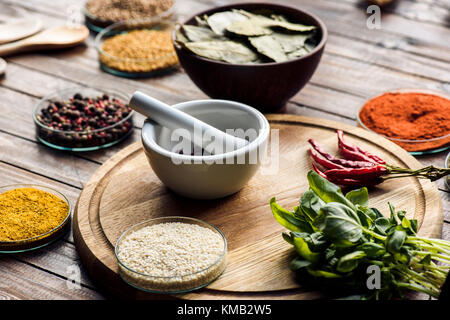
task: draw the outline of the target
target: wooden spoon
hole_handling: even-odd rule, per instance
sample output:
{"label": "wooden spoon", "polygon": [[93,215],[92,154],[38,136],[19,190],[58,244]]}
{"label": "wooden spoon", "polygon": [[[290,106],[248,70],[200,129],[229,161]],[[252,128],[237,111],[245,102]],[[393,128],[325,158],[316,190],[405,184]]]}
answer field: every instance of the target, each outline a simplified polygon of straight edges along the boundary
{"label": "wooden spoon", "polygon": [[38,50],[47,50],[71,47],[81,43],[89,36],[89,30],[84,26],[69,27],[67,26],[62,26],[60,27],[50,28],[28,38],[7,44],[0,45],[0,56],[4,56],[19,52]]}
{"label": "wooden spoon", "polygon": [[6,61],[4,59],[0,58],[0,76],[4,73],[7,65]]}
{"label": "wooden spoon", "polygon": [[34,34],[41,30],[42,26],[42,23],[40,19],[35,17],[27,17],[25,18],[17,19],[0,24],[0,44],[6,43],[14,41],[25,38]]}

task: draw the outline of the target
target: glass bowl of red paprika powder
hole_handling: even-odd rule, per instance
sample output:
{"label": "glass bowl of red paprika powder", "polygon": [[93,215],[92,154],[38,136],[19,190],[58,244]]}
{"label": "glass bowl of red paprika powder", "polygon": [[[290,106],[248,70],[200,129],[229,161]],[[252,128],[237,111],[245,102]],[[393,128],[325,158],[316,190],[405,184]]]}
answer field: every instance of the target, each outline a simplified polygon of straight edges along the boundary
{"label": "glass bowl of red paprika powder", "polygon": [[413,155],[420,155],[440,152],[450,148],[450,95],[432,90],[424,89],[397,89],[382,93],[370,99],[358,110],[357,117],[358,126],[378,134],[392,141],[406,150]]}

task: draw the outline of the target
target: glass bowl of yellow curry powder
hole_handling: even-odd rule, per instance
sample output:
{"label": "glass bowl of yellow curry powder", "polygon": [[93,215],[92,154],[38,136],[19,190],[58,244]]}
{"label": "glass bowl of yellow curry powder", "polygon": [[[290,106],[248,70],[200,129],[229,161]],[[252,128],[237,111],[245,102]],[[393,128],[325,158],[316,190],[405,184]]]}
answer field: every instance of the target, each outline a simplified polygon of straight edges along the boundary
{"label": "glass bowl of yellow curry powder", "polygon": [[102,30],[95,38],[95,46],[98,52],[100,67],[103,71],[119,76],[131,78],[144,78],[162,74],[174,70],[180,65],[171,38],[171,34],[173,27],[172,23],[168,20],[133,20],[116,23]]}
{"label": "glass bowl of yellow curry powder", "polygon": [[69,200],[61,193],[51,188],[37,185],[12,185],[0,187],[0,253],[22,252],[39,248],[44,246],[59,238],[69,230],[70,226],[71,208]]}

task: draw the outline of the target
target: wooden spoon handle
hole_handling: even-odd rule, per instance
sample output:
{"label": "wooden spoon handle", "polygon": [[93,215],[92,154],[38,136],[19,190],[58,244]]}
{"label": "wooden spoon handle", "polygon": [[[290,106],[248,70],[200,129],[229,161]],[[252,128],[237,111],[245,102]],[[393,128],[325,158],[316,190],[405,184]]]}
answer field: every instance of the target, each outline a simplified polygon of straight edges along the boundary
{"label": "wooden spoon handle", "polygon": [[25,40],[20,40],[18,41],[1,45],[0,46],[0,56],[6,56],[15,53],[25,50],[28,46],[28,42]]}

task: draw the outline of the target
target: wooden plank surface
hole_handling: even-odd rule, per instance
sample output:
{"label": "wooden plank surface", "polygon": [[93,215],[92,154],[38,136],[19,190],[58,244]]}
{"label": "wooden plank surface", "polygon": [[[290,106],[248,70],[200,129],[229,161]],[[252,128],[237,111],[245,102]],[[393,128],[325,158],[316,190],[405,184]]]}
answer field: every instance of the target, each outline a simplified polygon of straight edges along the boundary
{"label": "wooden plank surface", "polygon": [[[309,10],[323,19],[329,30],[329,40],[317,71],[304,89],[290,100],[283,112],[334,120],[355,125],[355,113],[368,97],[393,88],[406,87],[435,89],[450,92],[450,54],[448,9],[449,5],[447,0],[397,0],[398,4],[382,10],[382,29],[370,31],[366,26],[366,2],[359,0],[286,0],[281,2]],[[181,69],[163,77],[141,80],[118,78],[100,71],[92,34],[85,44],[73,49],[58,52],[22,54],[6,58],[9,64],[5,75],[0,78],[0,178],[1,184],[32,182],[54,186],[67,194],[73,205],[87,180],[98,167],[119,150],[139,139],[143,117],[136,117],[136,127],[131,138],[110,149],[80,154],[55,151],[41,145],[36,141],[31,114],[34,104],[43,96],[55,90],[80,84],[118,88],[129,95],[139,89],[172,104],[188,100],[206,98]],[[79,262],[71,233],[65,239],[45,249],[34,252],[0,258],[0,299],[103,299],[103,295],[91,281]],[[70,6],[82,6],[82,0],[28,0],[0,0],[0,5],[18,6],[41,18],[47,27],[66,23]],[[240,0],[179,0],[178,14],[181,19],[212,6],[236,2]],[[450,241],[450,195],[440,180],[437,184],[443,201],[444,213],[443,238]],[[416,157],[421,163],[443,166],[446,153]],[[75,289],[67,290],[67,280],[74,265],[80,270],[80,286]]]}

